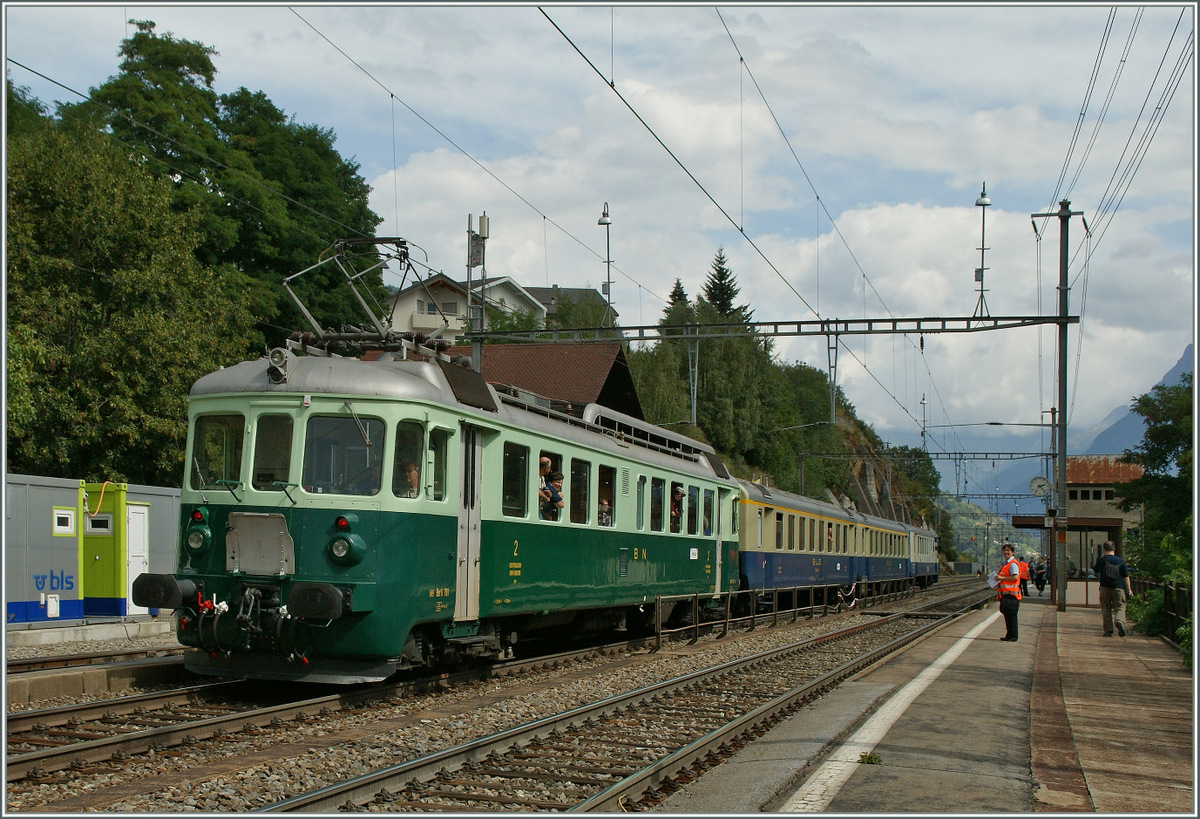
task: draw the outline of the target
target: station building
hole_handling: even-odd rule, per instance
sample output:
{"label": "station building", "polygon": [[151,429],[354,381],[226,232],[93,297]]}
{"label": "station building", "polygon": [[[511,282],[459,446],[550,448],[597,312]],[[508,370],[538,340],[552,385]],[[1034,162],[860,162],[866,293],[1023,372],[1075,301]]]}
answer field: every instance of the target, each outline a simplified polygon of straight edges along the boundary
{"label": "station building", "polygon": [[[1065,551],[1069,601],[1077,600],[1089,605],[1098,603],[1097,581],[1089,576],[1091,568],[1102,553],[1103,544],[1110,539],[1116,546],[1118,555],[1123,555],[1125,545],[1142,538],[1144,513],[1140,506],[1126,512],[1117,507],[1115,484],[1135,480],[1145,473],[1140,465],[1118,462],[1119,455],[1082,455],[1067,457],[1067,505],[1064,511],[1067,521]],[[1043,531],[1043,554],[1051,555],[1052,519],[1042,516],[1014,515],[1012,521],[1013,527]]]}

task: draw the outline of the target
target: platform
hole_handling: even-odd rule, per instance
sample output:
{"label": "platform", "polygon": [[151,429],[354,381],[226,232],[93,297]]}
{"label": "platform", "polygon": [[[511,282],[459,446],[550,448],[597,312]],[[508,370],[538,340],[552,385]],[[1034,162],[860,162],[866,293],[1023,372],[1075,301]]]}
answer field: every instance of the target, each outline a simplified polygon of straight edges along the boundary
{"label": "platform", "polygon": [[[1022,600],[1017,643],[1001,642],[1005,628],[994,603],[923,639],[883,663],[860,674],[783,723],[657,806],[657,812],[728,814],[767,812],[888,813],[942,813],[1075,812],[1196,814],[1194,755],[1194,682],[1176,650],[1159,640],[1132,632],[1126,637],[1103,637],[1099,609],[1070,607],[1059,613],[1049,597]],[[873,753],[876,765],[858,761]]]}
{"label": "platform", "polygon": [[169,616],[154,618],[147,616],[125,618],[95,618],[85,621],[77,621],[11,625],[6,629],[5,642],[7,647],[26,647],[67,643],[126,639],[130,640],[172,633],[175,627],[174,619]]}

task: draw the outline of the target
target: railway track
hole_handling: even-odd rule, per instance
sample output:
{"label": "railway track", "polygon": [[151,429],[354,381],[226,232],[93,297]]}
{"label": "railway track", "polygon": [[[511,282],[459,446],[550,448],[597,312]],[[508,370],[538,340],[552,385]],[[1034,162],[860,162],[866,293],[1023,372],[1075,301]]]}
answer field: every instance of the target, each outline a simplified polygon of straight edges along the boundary
{"label": "railway track", "polygon": [[12,675],[51,669],[67,669],[80,667],[159,658],[181,657],[185,648],[180,646],[126,649],[23,658],[15,658],[6,660],[6,675]]}
{"label": "railway track", "polygon": [[[353,719],[365,709],[379,708],[386,712],[397,704],[397,699],[423,692],[440,691],[477,679],[542,669],[548,682],[572,671],[566,670],[581,656],[627,655],[614,662],[645,662],[652,654],[633,659],[627,654],[637,646],[622,644],[515,662],[498,667],[455,675],[448,674],[393,685],[298,699],[295,689],[290,701],[263,705],[262,695],[232,683],[209,683],[195,688],[74,706],[10,714],[7,774],[10,792],[45,784],[85,781],[92,773],[117,775],[148,751],[163,758],[177,755],[168,748],[203,748],[207,742],[228,743],[226,738],[259,736],[295,725],[337,725],[339,713]],[[102,809],[115,798],[101,790],[72,797],[70,810]],[[979,594],[978,584],[960,584],[969,593]],[[945,585],[934,593],[943,598],[953,590]],[[609,668],[614,661],[608,658],[600,664]],[[71,787],[77,794],[90,788]],[[135,782],[123,790],[137,790]],[[760,624],[770,615],[760,615]]]}
{"label": "railway track", "polygon": [[328,687],[295,685],[281,686],[241,680],[209,682],[174,689],[40,710],[12,713],[7,716],[6,781],[13,782],[25,779],[42,780],[69,768],[84,772],[88,766],[107,767],[112,760],[123,761],[132,755],[222,737],[241,731],[252,731],[289,722],[328,718],[337,712],[357,709],[373,703],[449,687],[489,677],[564,664],[580,658],[641,647],[642,639],[614,646],[591,647],[549,656],[430,676],[379,686],[367,686],[310,696],[299,696],[301,692],[328,691]]}
{"label": "railway track", "polygon": [[[263,812],[390,811],[629,811],[644,799],[655,801],[660,788],[678,780],[687,780],[847,678],[924,635],[954,621],[991,596],[977,591],[968,593],[967,605],[936,617],[914,617],[914,613],[892,614],[868,623],[765,652],[614,697],[276,803]],[[838,646],[852,637],[858,637],[850,657],[841,657]]]}

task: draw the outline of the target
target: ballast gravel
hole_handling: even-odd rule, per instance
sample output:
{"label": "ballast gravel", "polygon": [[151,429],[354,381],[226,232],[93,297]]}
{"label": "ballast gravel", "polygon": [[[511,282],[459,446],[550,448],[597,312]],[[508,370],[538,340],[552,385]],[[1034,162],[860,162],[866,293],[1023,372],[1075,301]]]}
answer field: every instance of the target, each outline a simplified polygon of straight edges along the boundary
{"label": "ballast gravel", "polygon": [[[122,764],[113,773],[69,775],[62,781],[9,783],[6,805],[8,811],[44,810],[71,796],[162,776],[171,781],[165,788],[107,804],[99,810],[154,814],[179,811],[222,812],[250,810],[324,786],[428,754],[598,700],[758,652],[839,629],[869,618],[855,616],[807,622],[802,628],[767,630],[733,639],[703,641],[700,650],[685,654],[665,650],[644,663],[594,673],[534,692],[519,694],[468,712],[422,721],[399,730],[369,731],[371,724],[433,709],[447,710],[448,704],[490,695],[592,668],[601,669],[610,662],[602,658],[574,663],[567,669],[545,670],[456,687],[440,693],[392,700],[384,707],[374,706],[311,723],[291,722],[284,728],[228,735],[223,741],[170,749],[169,754],[150,752]],[[282,743],[312,746],[295,756],[209,778],[179,778],[182,773],[214,761],[263,751]],[[361,740],[326,746],[320,738],[351,728],[368,732]],[[92,642],[72,651],[105,650],[111,646]]]}

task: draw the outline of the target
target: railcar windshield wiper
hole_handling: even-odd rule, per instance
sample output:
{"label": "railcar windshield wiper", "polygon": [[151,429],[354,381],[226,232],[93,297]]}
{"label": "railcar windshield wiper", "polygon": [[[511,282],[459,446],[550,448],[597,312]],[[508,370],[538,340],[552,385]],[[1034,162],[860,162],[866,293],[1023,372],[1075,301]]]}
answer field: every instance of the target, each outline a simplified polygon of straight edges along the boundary
{"label": "railcar windshield wiper", "polygon": [[202,500],[205,504],[210,503],[204,493],[203,489],[206,484],[206,481],[202,471],[198,457],[194,456],[193,461],[197,477],[199,478],[199,490]]}
{"label": "railcar windshield wiper", "polygon": [[367,447],[372,447],[373,443],[370,438],[361,420],[355,411],[349,399],[345,399],[344,404],[352,416]]}

